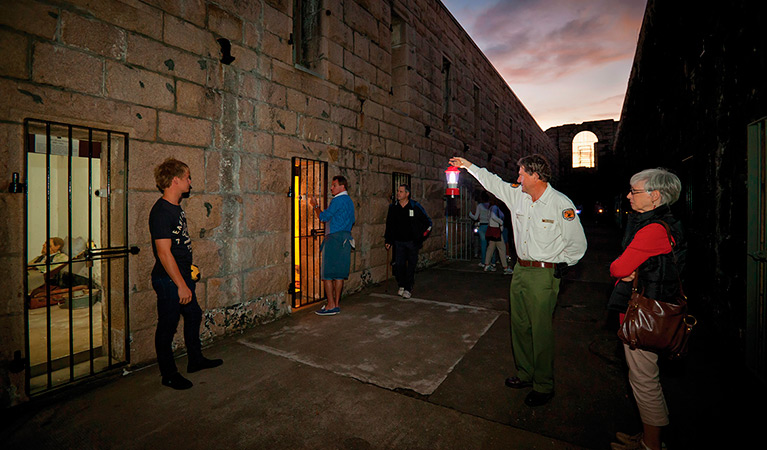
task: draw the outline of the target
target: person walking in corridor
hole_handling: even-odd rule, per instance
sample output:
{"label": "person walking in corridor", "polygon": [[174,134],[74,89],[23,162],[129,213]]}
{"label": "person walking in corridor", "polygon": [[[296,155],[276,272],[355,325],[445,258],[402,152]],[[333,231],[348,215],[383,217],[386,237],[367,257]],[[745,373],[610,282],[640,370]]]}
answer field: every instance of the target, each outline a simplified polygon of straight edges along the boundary
{"label": "person walking in corridor", "polygon": [[520,159],[517,183],[509,183],[492,173],[473,164],[464,158],[454,157],[448,162],[455,167],[464,168],[481,183],[483,187],[504,202],[510,210],[517,258],[510,289],[510,311],[512,346],[517,374],[506,379],[506,386],[513,388],[534,388],[524,399],[527,406],[538,406],[548,403],[554,395],[554,377],[553,370],[554,350],[553,317],[559,290],[561,272],[565,267],[575,265],[585,254],[587,244],[584,232],[571,200],[550,185],[551,169],[547,161],[541,155],[533,154]]}
{"label": "person walking in corridor", "polygon": [[496,250],[505,275],[510,275],[514,272],[508,265],[506,250],[506,243],[504,239],[504,214],[498,206],[499,201],[496,197],[491,200],[490,215],[486,236],[488,244],[484,265],[484,271],[495,271],[495,264],[491,264],[491,259],[494,257]]}
{"label": "person walking in corridor", "polygon": [[327,299],[327,305],[314,313],[318,315],[327,316],[337,315],[340,311],[339,301],[345,280],[349,278],[350,268],[351,252],[353,245],[351,230],[355,222],[355,215],[354,204],[348,193],[348,182],[344,176],[338,175],[332,178],[330,190],[333,197],[327,209],[321,211],[318,203],[314,198],[310,199],[310,204],[321,221],[327,223],[326,235],[322,245],[322,263],[321,278],[323,282]]}
{"label": "person walking in corridor", "polygon": [[179,390],[191,388],[193,384],[178,372],[173,355],[172,343],[180,317],[184,316],[184,339],[188,357],[187,374],[219,366],[224,362],[220,359],[207,359],[202,354],[200,336],[202,313],[195,291],[196,283],[194,272],[191,239],[188,231],[185,213],[180,204],[183,197],[188,196],[191,190],[191,177],[188,165],[175,159],[169,158],[157,167],[154,172],[157,189],[164,194],[156,202],[149,213],[149,226],[155,263],[151,276],[153,287],[157,295],[158,320],[155,341],[156,352],[163,385]]}
{"label": "person walking in corridor", "polygon": [[431,231],[432,221],[421,205],[410,198],[411,193],[410,188],[407,184],[403,184],[398,187],[396,196],[397,201],[389,206],[386,223],[385,236],[385,247],[388,251],[393,245],[394,249],[394,275],[399,287],[398,294],[406,299],[411,297],[414,284],[414,277],[418,259],[418,254],[423,242]]}
{"label": "person walking in corridor", "polygon": [[490,209],[489,202],[489,196],[486,191],[482,191],[479,195],[479,202],[478,202],[475,213],[469,212],[469,217],[473,220],[478,222],[477,232],[480,242],[480,260],[479,267],[486,268],[485,260],[488,243],[487,244],[486,233],[489,223]]}

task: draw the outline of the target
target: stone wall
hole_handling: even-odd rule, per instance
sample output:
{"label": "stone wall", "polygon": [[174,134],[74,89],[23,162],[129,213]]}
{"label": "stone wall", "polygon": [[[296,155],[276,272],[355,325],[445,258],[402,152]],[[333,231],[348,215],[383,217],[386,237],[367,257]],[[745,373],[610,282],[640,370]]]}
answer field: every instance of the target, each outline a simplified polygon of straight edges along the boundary
{"label": "stone wall", "polygon": [[681,177],[684,194],[673,208],[684,221],[689,242],[687,293],[703,327],[716,332],[716,342],[726,343],[728,356],[737,355],[744,346],[744,332],[746,320],[746,240],[748,195],[747,188],[747,126],[767,115],[767,42],[764,38],[763,24],[767,18],[767,4],[757,1],[715,4],[711,8],[701,9],[693,2],[666,2],[650,0],[646,11],[616,140],[617,172],[624,181],[623,192],[631,174],[646,168],[661,166],[671,169]]}
{"label": "stone wall", "polygon": [[[208,340],[290,313],[291,250],[291,157],[327,161],[330,175],[345,174],[359,217],[353,233],[358,245],[346,293],[385,279],[386,257],[382,238],[393,170],[413,175],[413,197],[420,201],[436,223],[422,253],[423,265],[444,260],[444,170],[451,155],[463,156],[506,177],[514,177],[516,158],[537,150],[555,161],[556,151],[529,113],[443,5],[436,0],[325,0],[320,17],[319,60],[311,71],[293,64],[293,0],[100,1],[68,0],[56,3],[0,0],[0,96],[0,179],[10,181],[12,172],[24,173],[23,122],[28,117],[129,133],[128,227],[130,244],[139,246],[142,252],[131,258],[129,271],[131,364],[143,364],[154,359],[155,300],[149,277],[153,261],[146,217],[158,195],[150,169],[171,155],[190,164],[194,196],[184,201],[197,262],[204,270],[196,292],[205,315],[203,335]],[[3,189],[0,200],[3,213],[0,264],[6,273],[0,300],[0,404],[7,407],[26,399],[23,373],[7,370],[15,351],[24,350],[24,197]],[[224,65],[219,39],[227,39],[234,61]]]}
{"label": "stone wall", "polygon": [[613,154],[615,135],[619,123],[611,119],[602,120],[585,122],[578,124],[567,124],[549,128],[545,132],[553,142],[558,152],[559,165],[560,169],[559,174],[560,178],[565,179],[573,173],[581,169],[572,167],[572,143],[575,136],[583,131],[589,131],[597,135],[598,141],[595,145],[596,154],[595,157],[595,169],[599,169],[604,162]]}
{"label": "stone wall", "polygon": [[[595,188],[599,186],[608,186],[613,181],[614,151],[615,134],[619,123],[611,119],[585,122],[578,124],[568,124],[550,128],[544,131],[558,150],[559,175],[554,182],[557,188],[568,195],[576,205],[582,208],[581,218],[588,220],[599,220],[609,216],[614,221],[614,207],[615,199],[613,193],[607,190]],[[583,131],[589,131],[595,134],[598,140],[595,144],[595,168],[573,168],[573,158],[572,147],[574,136]],[[596,204],[602,207],[603,213],[598,213],[595,208]]]}

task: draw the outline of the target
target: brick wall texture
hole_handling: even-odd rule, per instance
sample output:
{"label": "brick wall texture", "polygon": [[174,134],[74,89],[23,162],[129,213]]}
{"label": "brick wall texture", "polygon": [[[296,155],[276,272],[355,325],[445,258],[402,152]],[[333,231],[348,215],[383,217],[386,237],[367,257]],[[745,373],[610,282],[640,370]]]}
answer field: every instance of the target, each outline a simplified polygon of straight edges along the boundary
{"label": "brick wall texture", "polygon": [[[346,175],[358,217],[353,233],[358,245],[345,293],[385,279],[386,257],[382,236],[393,171],[411,174],[413,194],[435,220],[434,232],[422,251],[423,265],[444,260],[444,172],[449,156],[460,155],[509,179],[515,178],[517,158],[538,151],[558,165],[556,148],[459,24],[438,0],[326,0],[320,14],[319,64],[310,72],[294,65],[293,0],[191,0],[68,0],[49,2],[0,0],[0,179],[10,181],[12,172],[24,173],[23,120],[29,117],[128,133],[130,141],[128,168],[128,242],[143,249],[129,263],[131,364],[153,361],[154,297],[149,277],[153,260],[146,216],[158,196],[151,169],[171,155],[190,164],[195,195],[184,201],[197,262],[204,270],[196,291],[206,315],[203,338],[210,339],[290,313],[291,299],[287,289],[291,280],[291,158],[298,157],[328,162],[328,175]],[[3,213],[0,264],[7,273],[0,299],[0,402],[6,406],[25,400],[24,376],[4,369],[16,350],[24,350],[24,196],[2,190],[0,201]],[[223,65],[218,39],[228,39],[235,61]]]}

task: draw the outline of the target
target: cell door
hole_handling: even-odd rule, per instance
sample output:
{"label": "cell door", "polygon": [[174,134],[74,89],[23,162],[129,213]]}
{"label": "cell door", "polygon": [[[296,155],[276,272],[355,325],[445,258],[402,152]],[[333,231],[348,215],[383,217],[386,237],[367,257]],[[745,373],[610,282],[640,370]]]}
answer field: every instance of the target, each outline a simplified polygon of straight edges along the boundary
{"label": "cell door", "polygon": [[129,354],[128,326],[127,187],[128,134],[27,118],[25,122],[26,155],[25,162],[25,301],[27,388],[30,395],[40,394],[89,377],[128,362]]}
{"label": "cell door", "polygon": [[767,221],[767,117],[748,126],[748,179],[747,183],[748,201],[747,254],[746,258],[747,280],[747,319],[746,352],[747,366],[763,381],[767,381]]}
{"label": "cell door", "polygon": [[320,250],[325,232],[324,224],[320,220],[308,201],[313,197],[323,210],[327,207],[327,162],[311,160],[295,157],[292,161],[292,188],[293,206],[292,210],[293,260],[294,266],[292,287],[293,307],[297,308],[309,305],[320,301],[324,298],[324,289],[320,278],[321,272],[321,254]]}

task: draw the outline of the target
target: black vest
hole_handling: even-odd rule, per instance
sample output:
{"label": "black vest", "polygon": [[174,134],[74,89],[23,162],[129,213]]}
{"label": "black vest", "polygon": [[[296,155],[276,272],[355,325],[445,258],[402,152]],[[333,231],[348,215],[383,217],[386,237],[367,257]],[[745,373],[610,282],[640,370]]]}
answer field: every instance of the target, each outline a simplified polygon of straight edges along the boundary
{"label": "black vest", "polygon": [[650,224],[665,222],[669,227],[674,240],[672,247],[673,251],[667,254],[652,256],[637,269],[638,278],[638,287],[641,293],[644,288],[644,296],[665,302],[676,303],[679,295],[679,282],[685,262],[687,246],[682,229],[681,222],[674,218],[667,205],[663,205],[653,210],[642,213],[637,213],[630,215],[622,243],[624,249],[630,244],[639,230]]}

